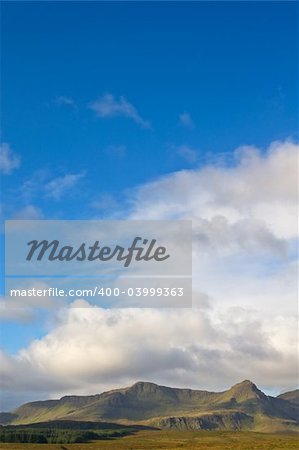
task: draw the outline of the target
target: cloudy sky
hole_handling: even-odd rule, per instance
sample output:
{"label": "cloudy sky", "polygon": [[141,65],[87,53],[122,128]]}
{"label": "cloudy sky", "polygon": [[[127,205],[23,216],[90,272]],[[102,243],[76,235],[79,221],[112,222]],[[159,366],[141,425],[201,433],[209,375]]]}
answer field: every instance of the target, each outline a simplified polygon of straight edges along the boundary
{"label": "cloudy sky", "polygon": [[1,221],[8,219],[193,219],[193,308],[181,310],[137,309],[107,309],[91,307],[85,300],[76,299],[71,307],[59,310],[50,308],[46,298],[28,308],[6,308],[1,304],[1,410],[8,410],[27,400],[34,400],[70,394],[90,394],[144,380],[176,386],[221,390],[248,377],[268,392],[274,394],[295,387],[297,355],[297,204],[298,130],[297,46],[296,2],[136,3],[65,2],[19,3],[4,2],[2,6],[3,83],[0,164],[2,184]]}

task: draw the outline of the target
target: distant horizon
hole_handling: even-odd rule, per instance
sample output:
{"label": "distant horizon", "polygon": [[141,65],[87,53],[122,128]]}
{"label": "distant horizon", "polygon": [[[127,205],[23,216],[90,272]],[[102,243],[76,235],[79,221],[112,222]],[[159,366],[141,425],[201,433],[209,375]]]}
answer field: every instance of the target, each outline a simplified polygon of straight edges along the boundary
{"label": "distant horizon", "polygon": [[[298,432],[298,406],[299,390],[288,392],[275,397],[268,396],[249,380],[244,380],[221,392],[211,392],[203,390],[182,389],[159,385],[148,382],[137,382],[128,387],[110,390],[97,395],[77,396],[71,395],[56,399],[26,403],[21,405],[13,412],[0,413],[1,433],[0,441],[5,442],[32,442],[26,439],[27,431],[33,433],[46,435],[59,434],[59,430],[84,430],[101,428],[112,429],[123,424],[127,426],[144,426],[148,430],[154,429],[159,432],[163,430],[192,431],[208,430],[213,432],[222,431],[235,431],[293,433]],[[85,436],[80,442],[87,442],[91,438],[96,440],[102,437],[93,434]],[[46,438],[43,443],[53,443],[52,438]],[[62,435],[57,442],[66,442]],[[67,443],[74,442],[68,437]],[[19,430],[26,435],[19,435]],[[32,438],[36,442],[36,437]]]}
{"label": "distant horizon", "polygon": [[140,380],[133,383],[127,386],[121,387],[117,387],[99,392],[81,395],[77,394],[68,394],[53,398],[39,399],[27,401],[25,403],[21,403],[17,406],[13,407],[13,409],[9,411],[4,411],[0,410],[0,413],[7,412],[11,412],[20,406],[27,403],[32,403],[41,401],[56,400],[60,400],[66,397],[85,397],[92,396],[90,397],[101,395],[108,392],[129,389],[138,384],[147,384],[173,389],[186,390],[208,392],[213,393],[211,392],[219,393],[224,392],[238,385],[248,382],[252,383],[259,390],[266,394],[267,396],[276,397],[280,395],[299,390],[298,386],[285,391],[280,392],[275,394],[267,393],[267,390],[262,389],[258,386],[251,380],[244,379],[244,380],[233,384],[229,386],[223,390],[210,391],[206,389],[183,387],[174,386],[166,385],[162,385],[154,382],[148,381],[144,381]]}

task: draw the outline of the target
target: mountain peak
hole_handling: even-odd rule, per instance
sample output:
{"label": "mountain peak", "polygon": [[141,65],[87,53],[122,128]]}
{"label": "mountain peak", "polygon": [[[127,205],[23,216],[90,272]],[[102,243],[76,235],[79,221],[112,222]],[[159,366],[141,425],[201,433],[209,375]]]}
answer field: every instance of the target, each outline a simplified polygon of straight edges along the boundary
{"label": "mountain peak", "polygon": [[137,387],[152,386],[159,386],[156,384],[151,382],[143,381],[138,381],[134,383],[131,387]]}
{"label": "mountain peak", "polygon": [[157,384],[149,382],[142,381],[138,381],[128,388],[129,391],[139,392],[148,393],[155,391],[161,387],[157,385]]}
{"label": "mountain peak", "polygon": [[240,402],[252,399],[259,399],[264,398],[266,397],[264,393],[260,390],[257,387],[252,381],[248,380],[241,381],[243,382],[238,383],[230,388],[227,392],[231,397],[231,398],[235,398],[238,402]]}
{"label": "mountain peak", "polygon": [[243,382],[238,383],[235,385],[233,386],[238,386],[243,385],[244,387],[246,386],[251,388],[255,388],[257,389],[256,385],[250,380],[246,379],[242,381]]}

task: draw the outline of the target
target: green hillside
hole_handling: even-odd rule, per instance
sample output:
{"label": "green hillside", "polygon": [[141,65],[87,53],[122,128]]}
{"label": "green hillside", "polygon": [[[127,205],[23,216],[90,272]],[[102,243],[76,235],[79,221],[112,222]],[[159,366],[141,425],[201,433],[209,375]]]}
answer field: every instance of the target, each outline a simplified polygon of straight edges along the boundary
{"label": "green hillside", "polygon": [[223,392],[212,392],[197,390],[172,388],[145,382],[138,382],[129,388],[118,389],[91,396],[65,396],[58,400],[52,400],[27,403],[12,412],[10,424],[28,424],[58,420],[89,421],[97,422],[102,421],[107,421],[130,424],[143,424],[155,426],[159,428],[195,429],[262,430],[295,430],[297,426],[299,404],[295,400],[295,393],[288,393],[275,398],[266,395],[251,381],[246,380]]}

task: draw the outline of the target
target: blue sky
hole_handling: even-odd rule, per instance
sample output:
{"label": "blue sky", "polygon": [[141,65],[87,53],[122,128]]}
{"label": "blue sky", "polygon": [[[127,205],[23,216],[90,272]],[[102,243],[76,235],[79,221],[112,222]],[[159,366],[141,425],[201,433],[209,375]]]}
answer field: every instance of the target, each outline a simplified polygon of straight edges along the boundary
{"label": "blue sky", "polygon": [[[22,159],[21,168],[10,177],[5,177],[4,184],[15,203],[8,207],[7,215],[14,213],[10,210],[31,202],[31,198],[25,199],[14,191],[33,176],[50,179],[68,174],[82,174],[75,201],[69,193],[62,202],[36,197],[36,205],[46,209],[46,216],[59,216],[62,212],[69,218],[88,217],[95,212],[90,206],[93,197],[105,192],[119,197],[125,189],[155,178],[159,175],[202,163],[215,154],[229,152],[241,144],[252,144],[263,147],[273,140],[296,136],[297,77],[296,40],[297,3],[279,2],[167,3],[126,3],[74,2],[3,2],[2,7],[2,138]],[[123,117],[99,118],[88,106],[108,92],[118,100],[121,95],[136,108],[141,118],[151,123],[151,128],[145,128],[131,119]],[[194,126],[183,125],[178,119],[184,112],[190,116]],[[187,156],[182,146],[192,149],[195,155]]]}
{"label": "blue sky", "polygon": [[[272,141],[298,141],[298,4],[293,2],[1,2],[2,51],[1,146],[2,194],[2,218],[90,219],[125,216],[137,197],[152,207],[142,186],[165,176],[172,183],[177,172],[185,169],[187,174],[198,173],[209,164],[226,168],[238,164],[232,154],[239,146],[254,145],[264,155]],[[48,317],[39,312],[36,322],[5,321],[2,326],[2,347],[12,354],[48,332],[51,327]]]}

